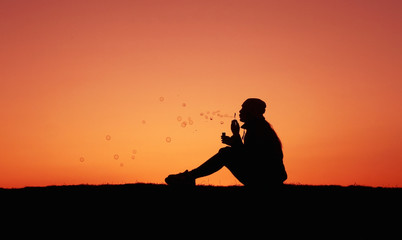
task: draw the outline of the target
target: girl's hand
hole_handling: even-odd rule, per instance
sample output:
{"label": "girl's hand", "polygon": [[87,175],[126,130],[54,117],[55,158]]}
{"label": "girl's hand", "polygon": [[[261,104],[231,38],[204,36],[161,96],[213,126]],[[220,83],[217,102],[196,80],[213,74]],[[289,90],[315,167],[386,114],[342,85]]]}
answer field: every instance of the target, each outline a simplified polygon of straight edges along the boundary
{"label": "girl's hand", "polygon": [[232,145],[232,141],[231,137],[227,136],[221,136],[222,143],[226,144],[230,146]]}
{"label": "girl's hand", "polygon": [[239,135],[240,129],[240,128],[239,124],[237,120],[232,120],[231,125],[231,130],[234,136],[235,135]]}

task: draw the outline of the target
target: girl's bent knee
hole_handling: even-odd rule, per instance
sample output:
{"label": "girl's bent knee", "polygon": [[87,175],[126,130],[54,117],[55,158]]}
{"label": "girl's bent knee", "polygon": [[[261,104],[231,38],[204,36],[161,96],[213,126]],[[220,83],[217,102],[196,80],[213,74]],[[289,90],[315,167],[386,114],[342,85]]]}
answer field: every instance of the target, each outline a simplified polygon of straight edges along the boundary
{"label": "girl's bent knee", "polygon": [[219,152],[220,153],[228,153],[232,152],[232,148],[230,147],[224,147],[220,149]]}

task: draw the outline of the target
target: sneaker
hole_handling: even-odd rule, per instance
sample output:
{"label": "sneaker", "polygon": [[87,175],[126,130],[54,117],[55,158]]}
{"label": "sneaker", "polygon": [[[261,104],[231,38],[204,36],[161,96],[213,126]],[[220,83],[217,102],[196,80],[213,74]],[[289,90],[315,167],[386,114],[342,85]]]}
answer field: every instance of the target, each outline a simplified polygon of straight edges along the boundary
{"label": "sneaker", "polygon": [[165,180],[166,183],[171,186],[195,186],[195,179],[192,177],[190,175],[187,169],[186,171],[182,173],[169,175]]}

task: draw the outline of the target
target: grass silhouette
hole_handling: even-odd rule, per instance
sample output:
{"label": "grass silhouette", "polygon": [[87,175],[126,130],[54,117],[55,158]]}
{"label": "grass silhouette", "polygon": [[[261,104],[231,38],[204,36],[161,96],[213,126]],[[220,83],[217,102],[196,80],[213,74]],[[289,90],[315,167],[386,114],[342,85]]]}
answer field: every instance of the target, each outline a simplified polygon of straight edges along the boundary
{"label": "grass silhouette", "polygon": [[[271,231],[275,235],[284,231],[296,231],[315,233],[326,232],[332,236],[335,232],[340,236],[363,233],[356,226],[373,226],[377,229],[384,226],[388,229],[397,223],[401,213],[402,188],[381,188],[358,186],[317,186],[285,184],[282,189],[251,189],[241,186],[197,186],[193,188],[173,188],[166,185],[137,183],[135,184],[109,185],[75,185],[19,188],[20,189],[0,189],[0,197],[3,208],[3,219],[7,219],[6,223],[29,226],[35,225],[40,229],[44,226],[51,229],[67,226],[62,232],[73,232],[75,236],[81,236],[83,229],[91,235],[95,233],[102,237],[103,230],[112,229],[114,233],[126,230],[125,234],[145,234],[150,237],[157,233],[164,235],[166,230],[175,234],[190,233],[203,234],[207,237],[221,232],[223,237],[236,237],[239,231],[256,237]],[[88,230],[87,225],[95,226],[94,230]],[[366,234],[371,231],[363,230]]]}
{"label": "grass silhouette", "polygon": [[240,201],[246,202],[265,201],[275,201],[285,204],[290,202],[299,203],[303,202],[310,203],[319,201],[340,204],[344,202],[349,203],[356,201],[363,203],[375,202],[377,203],[386,201],[389,204],[402,199],[402,188],[395,188],[373,187],[350,185],[352,186],[324,185],[303,185],[285,184],[282,188],[278,189],[267,188],[265,189],[255,189],[242,186],[214,186],[198,185],[192,188],[187,188],[173,187],[162,184],[136,183],[132,184],[110,185],[69,185],[38,187],[29,187],[10,189],[0,188],[0,195],[2,198],[19,199],[44,200],[53,198],[57,198],[62,202],[71,199],[80,199],[84,202],[90,199],[95,199],[99,202],[110,201],[118,201],[122,202],[129,201],[133,204],[140,203],[145,204],[155,202],[174,202],[184,198],[190,200],[195,204],[202,205],[205,201],[210,202],[218,201],[228,203],[234,203]]}

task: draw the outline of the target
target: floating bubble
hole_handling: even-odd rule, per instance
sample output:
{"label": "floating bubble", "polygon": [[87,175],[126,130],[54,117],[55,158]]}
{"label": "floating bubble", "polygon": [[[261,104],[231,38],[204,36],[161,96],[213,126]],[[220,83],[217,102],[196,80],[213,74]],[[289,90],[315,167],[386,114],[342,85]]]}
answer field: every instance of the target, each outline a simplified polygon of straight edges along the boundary
{"label": "floating bubble", "polygon": [[166,137],[166,142],[170,143],[172,139],[170,138],[172,137]]}
{"label": "floating bubble", "polygon": [[136,154],[137,152],[136,148],[135,150],[134,148],[132,151],[132,154]]}
{"label": "floating bubble", "polygon": [[203,116],[205,114],[202,112],[201,111],[200,116]]}
{"label": "floating bubble", "polygon": [[204,119],[209,119],[208,115],[203,116],[206,118]]}
{"label": "floating bubble", "polygon": [[144,120],[142,120],[142,124],[146,124],[146,121]]}
{"label": "floating bubble", "polygon": [[135,155],[132,155],[131,158],[133,161],[135,159]]}
{"label": "floating bubble", "polygon": [[186,103],[182,103],[182,107],[186,107],[187,106]]}
{"label": "floating bubble", "polygon": [[188,124],[191,125],[193,125],[194,122],[193,121],[190,117],[188,120]]}
{"label": "floating bubble", "polygon": [[118,160],[119,159],[119,155],[117,154],[115,154],[114,157],[115,160]]}
{"label": "floating bubble", "polygon": [[164,97],[161,96],[159,99],[160,102],[163,102],[164,101]]}
{"label": "floating bubble", "polygon": [[178,116],[177,119],[177,121],[182,121],[182,117],[180,116]]}
{"label": "floating bubble", "polygon": [[80,157],[79,161],[82,162],[86,161],[85,160],[85,158],[84,157]]}
{"label": "floating bubble", "polygon": [[224,124],[224,121],[220,121],[220,124]]}
{"label": "floating bubble", "polygon": [[110,141],[111,140],[111,136],[110,135],[106,135],[106,137],[105,137],[107,141]]}
{"label": "floating bubble", "polygon": [[124,167],[124,164],[122,163],[120,163],[120,167]]}
{"label": "floating bubble", "polygon": [[187,122],[185,121],[184,120],[181,124],[181,128],[182,126],[183,128],[187,126]]}

